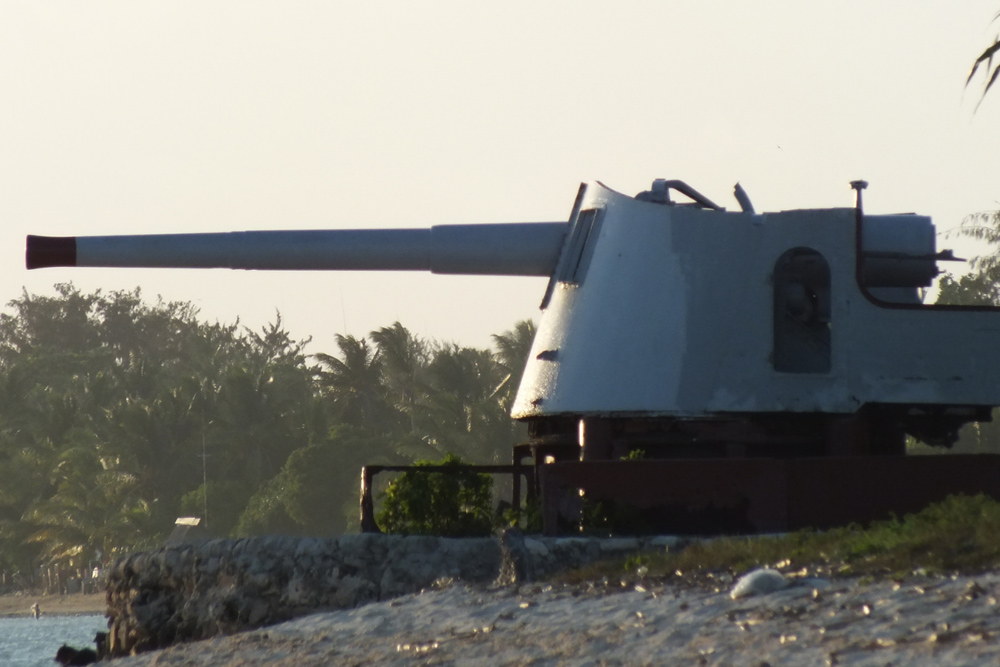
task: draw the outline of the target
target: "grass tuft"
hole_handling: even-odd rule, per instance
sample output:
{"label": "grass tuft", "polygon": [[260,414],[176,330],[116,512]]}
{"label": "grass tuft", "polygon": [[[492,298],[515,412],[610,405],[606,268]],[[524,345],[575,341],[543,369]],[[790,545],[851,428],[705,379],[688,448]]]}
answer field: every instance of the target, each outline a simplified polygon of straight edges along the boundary
{"label": "grass tuft", "polygon": [[681,551],[631,557],[627,560],[607,561],[576,570],[561,577],[566,583],[636,577],[637,565],[642,565],[642,577],[656,579],[679,578],[693,580],[723,572],[736,576],[756,567],[771,567],[787,572],[823,576],[904,577],[916,571],[975,573],[1000,567],[1000,503],[984,495],[970,496],[956,495],[929,506],[921,512],[864,526],[854,525],[823,531],[799,531],[779,536],[757,537],[728,537],[695,541]]}

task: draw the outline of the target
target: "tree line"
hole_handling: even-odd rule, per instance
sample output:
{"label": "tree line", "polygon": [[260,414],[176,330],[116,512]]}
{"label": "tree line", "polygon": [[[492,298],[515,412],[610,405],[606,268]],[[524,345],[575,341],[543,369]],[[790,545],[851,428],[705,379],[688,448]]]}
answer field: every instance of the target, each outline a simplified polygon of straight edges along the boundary
{"label": "tree line", "polygon": [[31,573],[42,567],[86,568],[109,562],[119,554],[160,544],[179,516],[201,516],[215,535],[293,534],[334,535],[356,527],[360,467],[368,463],[402,464],[454,454],[469,462],[508,462],[512,445],[525,437],[524,427],[509,419],[510,408],[535,330],[530,320],[494,337],[494,350],[421,340],[398,322],[363,337],[335,335],[336,353],[311,354],[283,328],[280,316],[257,332],[236,324],[205,323],[191,303],[144,300],[139,290],[83,293],[71,284],[57,284],[54,297],[23,293],[0,317],[0,571]]}

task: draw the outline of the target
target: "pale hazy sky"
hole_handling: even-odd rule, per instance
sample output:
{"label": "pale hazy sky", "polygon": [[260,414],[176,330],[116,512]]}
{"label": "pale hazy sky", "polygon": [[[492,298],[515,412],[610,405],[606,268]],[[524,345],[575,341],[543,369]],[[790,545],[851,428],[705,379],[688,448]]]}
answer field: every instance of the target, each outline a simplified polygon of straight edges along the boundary
{"label": "pale hazy sky", "polygon": [[647,188],[653,178],[678,178],[733,209],[732,184],[741,181],[759,211],[853,205],[849,180],[867,179],[866,210],[877,213],[912,212],[931,215],[940,229],[953,227],[969,212],[1000,208],[1000,89],[976,108],[982,81],[963,88],[972,62],[997,34],[995,0],[913,0],[612,2],[134,2],[0,2],[0,303],[16,298],[23,290],[51,295],[54,282],[72,281],[85,291],[141,288],[146,296],[194,302],[206,318],[261,327],[279,310],[294,337],[314,337],[313,351],[333,351],[333,333],[363,334],[398,320],[421,336],[483,346],[519,319],[536,317],[545,279],[453,277],[408,273],[308,273],[22,268],[25,234],[67,235],[316,228],[423,227],[431,224],[566,220],[580,181],[598,180],[628,195]]}

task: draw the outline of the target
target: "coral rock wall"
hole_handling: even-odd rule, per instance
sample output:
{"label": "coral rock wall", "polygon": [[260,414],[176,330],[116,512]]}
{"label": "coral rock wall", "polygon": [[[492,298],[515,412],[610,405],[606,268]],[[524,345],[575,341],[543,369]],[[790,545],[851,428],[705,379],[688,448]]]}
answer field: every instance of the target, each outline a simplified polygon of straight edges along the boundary
{"label": "coral rock wall", "polygon": [[454,539],[418,536],[395,536],[372,534],[348,535],[329,539],[269,537],[209,541],[169,546],[119,559],[108,575],[107,592],[109,625],[108,648],[111,656],[129,655],[184,642],[261,627],[318,611],[353,607],[369,602],[417,592],[444,578],[479,583],[497,580],[506,583],[541,578],[558,570],[643,549],[662,549],[666,543],[661,540],[561,538],[530,538],[511,530],[497,538]]}

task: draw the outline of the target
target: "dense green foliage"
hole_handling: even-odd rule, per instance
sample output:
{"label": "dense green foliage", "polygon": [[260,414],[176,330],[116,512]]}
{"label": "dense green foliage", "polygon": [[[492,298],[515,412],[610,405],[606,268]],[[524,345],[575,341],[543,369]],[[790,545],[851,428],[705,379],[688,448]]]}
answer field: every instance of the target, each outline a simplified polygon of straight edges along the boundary
{"label": "dense green foliage", "polygon": [[84,294],[69,284],[59,284],[53,297],[24,294],[0,315],[0,570],[30,572],[39,566],[83,567],[108,561],[118,554],[163,541],[178,515],[204,516],[213,535],[244,535],[264,533],[331,535],[350,529],[357,520],[359,472],[364,463],[403,464],[452,452],[476,463],[507,462],[513,444],[525,435],[507,415],[534,331],[530,321],[495,337],[496,351],[424,342],[396,323],[361,339],[337,335],[335,354],[306,354],[306,341],[293,341],[278,319],[258,333],[235,324],[205,323],[190,303],[144,302],[139,291]]}
{"label": "dense green foliage", "polygon": [[[465,470],[452,473],[407,471],[391,482],[382,495],[382,509],[377,519],[380,527],[389,533],[459,537],[490,535],[493,528],[492,478],[488,475]],[[416,466],[449,466],[458,470],[464,462],[458,457],[449,453],[440,461],[417,461]]]}

